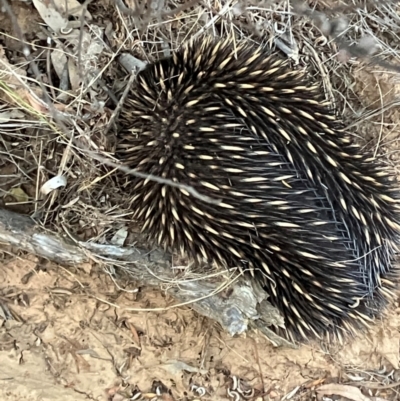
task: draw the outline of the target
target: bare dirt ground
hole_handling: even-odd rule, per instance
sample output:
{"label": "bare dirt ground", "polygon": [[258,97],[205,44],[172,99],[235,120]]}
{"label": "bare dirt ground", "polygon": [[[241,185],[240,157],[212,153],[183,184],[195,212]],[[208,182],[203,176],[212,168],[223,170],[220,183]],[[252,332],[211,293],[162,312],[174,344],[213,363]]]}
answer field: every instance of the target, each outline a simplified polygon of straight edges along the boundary
{"label": "bare dirt ground", "polygon": [[[0,379],[2,383],[0,394],[5,400],[120,400],[129,399],[136,387],[144,393],[144,399],[151,399],[155,396],[153,383],[162,382],[176,398],[164,396],[165,400],[181,399],[186,394],[188,400],[199,399],[191,390],[193,384],[204,388],[207,393],[202,399],[217,400],[228,400],[227,389],[231,375],[241,378],[247,385],[260,390],[265,387],[269,399],[280,400],[301,385],[302,400],[311,400],[317,384],[343,381],[353,383],[364,380],[366,388],[371,387],[371,393],[376,394],[376,386],[387,376],[397,379],[400,336],[400,308],[396,309],[387,320],[378,324],[367,338],[361,338],[350,344],[326,351],[304,347],[297,350],[273,348],[266,339],[256,334],[234,338],[224,333],[212,322],[187,309],[180,309],[157,313],[133,313],[123,309],[133,307],[138,308],[165,307],[171,304],[171,299],[167,299],[156,291],[124,292],[116,289],[115,285],[103,272],[77,270],[69,271],[59,266],[39,261],[33,257],[11,258],[6,255],[1,272],[2,286],[1,299],[19,319],[5,321],[0,331],[1,350]],[[379,392],[382,398],[391,388]]]}
{"label": "bare dirt ground", "polygon": [[[175,301],[159,291],[138,287],[133,282],[116,283],[97,262],[74,268],[60,266],[2,245],[0,254],[0,399],[12,401],[149,400],[242,400],[228,391],[238,378],[250,391],[249,400],[333,400],[376,401],[400,399],[399,389],[400,305],[396,303],[385,319],[374,324],[370,334],[342,346],[336,345],[325,349],[303,346],[298,349],[274,348],[266,338],[255,332],[233,338],[223,332],[218,324],[197,314],[188,307],[168,309]],[[151,60],[166,51],[159,43],[169,40],[173,46],[207,26],[227,36],[232,29],[249,36],[251,29],[270,39],[274,25],[267,18],[278,17],[278,26],[294,34],[300,46],[298,61],[308,66],[323,79],[327,89],[339,102],[343,115],[367,146],[372,146],[387,157],[388,166],[397,169],[399,157],[399,73],[375,64],[367,67],[361,59],[339,64],[331,43],[310,52],[305,44],[325,43],[320,32],[309,29],[306,22],[287,21],[287,2],[246,3],[248,16],[243,16],[243,6],[215,2],[199,11],[193,1],[191,8],[149,22],[142,18],[145,45],[140,44],[130,18],[117,9],[113,1],[90,2],[85,36],[71,36],[61,44],[55,39],[52,52],[47,49],[43,28],[59,23],[56,16],[43,13],[39,3],[50,9],[51,1],[35,2],[13,1],[11,8],[26,41],[37,46],[34,55],[42,78],[57,109],[77,115],[73,129],[84,138],[87,133],[100,151],[106,152],[111,145],[103,134],[112,114],[105,104],[108,95],[103,87],[112,87],[124,74],[113,67],[116,54],[129,49],[141,60]],[[114,240],[116,232],[134,232],[127,210],[110,206],[118,197],[113,180],[97,161],[88,163],[87,156],[68,144],[68,139],[59,134],[49,140],[47,131],[52,129],[46,108],[38,99],[41,89],[36,76],[23,57],[23,43],[4,8],[0,12],[0,124],[0,206],[28,215],[38,214],[42,224],[52,231],[65,230],[80,239],[107,243]],[[383,47],[381,57],[399,65],[399,7],[392,5],[385,11],[369,11],[363,8],[350,14],[349,36],[357,40],[360,32],[375,33]],[[64,190],[54,191],[44,200],[39,201],[38,190],[50,177],[67,175],[70,181]],[[77,72],[77,45],[87,47],[80,55],[85,71],[91,72],[90,85]],[[68,67],[69,84],[63,87],[64,65]],[[339,2],[319,2],[323,10]],[[242,18],[241,26],[232,22],[233,17]],[[114,48],[105,47],[105,35]],[[170,10],[182,6],[170,3]],[[83,27],[78,17],[77,31]],[[164,5],[152,3],[156,10]],[[227,13],[227,5],[236,8]],[[134,1],[125,4],[133,9]],[[228,17],[214,20],[219,14]]]}

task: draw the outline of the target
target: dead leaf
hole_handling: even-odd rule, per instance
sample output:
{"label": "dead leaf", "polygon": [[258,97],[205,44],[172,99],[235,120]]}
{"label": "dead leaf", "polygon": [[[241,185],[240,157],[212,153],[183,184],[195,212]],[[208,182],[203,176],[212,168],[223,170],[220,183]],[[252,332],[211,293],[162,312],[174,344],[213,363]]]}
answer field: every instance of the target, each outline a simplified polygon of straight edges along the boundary
{"label": "dead leaf", "polygon": [[176,360],[169,360],[159,366],[161,366],[169,372],[173,374],[179,374],[184,370],[193,373],[207,374],[209,370],[199,368],[189,365],[182,361]]}
{"label": "dead leaf", "polygon": [[65,176],[61,176],[57,175],[49,180],[44,184],[42,186],[39,191],[45,195],[47,195],[54,190],[67,185],[67,180]]}
{"label": "dead leaf", "polygon": [[68,67],[69,77],[71,85],[72,90],[74,91],[78,90],[80,85],[81,81],[79,74],[79,72],[74,60],[70,57],[68,59]]}
{"label": "dead leaf", "polygon": [[327,379],[325,378],[321,378],[313,380],[312,381],[304,385],[305,388],[312,388],[317,386],[324,382]]}
{"label": "dead leaf", "polygon": [[17,201],[15,202],[22,203],[27,202],[29,199],[28,195],[26,194],[24,190],[19,187],[15,188],[10,189],[9,194]]}
{"label": "dead leaf", "polygon": [[29,103],[32,107],[32,108],[40,113],[47,113],[48,109],[47,105],[40,100],[39,97],[36,97],[31,93],[23,89],[23,90],[20,91],[23,92],[23,98],[25,98]]}
{"label": "dead leaf", "polygon": [[[50,1],[46,0],[33,0],[34,5],[37,10],[44,21],[53,31],[59,33],[73,26],[74,24],[69,22],[68,16],[80,17],[83,9],[81,4],[76,0],[54,0]],[[86,21],[93,19],[91,15],[86,9],[85,14]]]}
{"label": "dead leaf", "polygon": [[153,393],[143,393],[142,396],[143,398],[148,399],[152,399],[157,397],[157,394]]}
{"label": "dead leaf", "polygon": [[[82,13],[82,5],[80,4],[78,0],[52,0],[60,12],[64,13],[68,12],[68,16],[71,16],[80,17]],[[91,20],[92,18],[91,14],[86,9],[85,15],[86,20]]]}
{"label": "dead leaf", "polygon": [[52,51],[51,54],[51,60],[54,67],[54,69],[59,79],[61,79],[63,75],[65,67],[68,61],[66,54],[60,50],[55,49],[57,50]]}
{"label": "dead leaf", "polygon": [[364,396],[359,388],[351,386],[331,383],[332,384],[327,384],[320,387],[316,390],[318,393],[322,393],[325,395],[336,395],[347,398],[353,401],[372,401],[369,397]]}
{"label": "dead leaf", "polygon": [[24,113],[20,111],[15,109],[10,109],[12,110],[8,110],[0,112],[0,123],[4,123],[3,124],[8,122],[11,120],[22,119],[25,117]]}
{"label": "dead leaf", "polygon": [[128,399],[123,396],[117,393],[118,394],[116,394],[112,397],[112,401],[125,401]]}
{"label": "dead leaf", "polygon": [[115,233],[110,242],[114,245],[123,246],[128,235],[128,232],[126,227],[124,227],[120,229]]}
{"label": "dead leaf", "polygon": [[62,16],[58,10],[54,6],[54,2],[52,1],[33,0],[33,4],[46,24],[55,32],[59,32],[68,28],[69,23],[68,18]]}
{"label": "dead leaf", "polygon": [[140,338],[136,330],[136,329],[133,324],[129,323],[128,322],[128,327],[129,327],[134,339],[134,340],[138,346],[141,346]]}

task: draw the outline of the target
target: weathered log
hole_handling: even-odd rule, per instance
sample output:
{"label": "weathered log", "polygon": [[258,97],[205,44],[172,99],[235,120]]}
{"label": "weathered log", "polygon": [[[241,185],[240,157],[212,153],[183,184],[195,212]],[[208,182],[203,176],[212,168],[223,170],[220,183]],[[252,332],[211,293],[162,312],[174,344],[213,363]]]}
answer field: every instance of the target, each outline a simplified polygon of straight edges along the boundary
{"label": "weathered log", "polygon": [[266,335],[274,345],[291,345],[275,335],[267,328],[272,324],[283,326],[283,321],[278,311],[266,301],[266,294],[257,284],[247,277],[239,276],[230,286],[229,290],[222,293],[218,291],[226,283],[228,272],[219,276],[195,280],[179,280],[176,285],[172,285],[177,276],[172,268],[170,255],[158,250],[149,251],[135,247],[122,247],[84,242],[74,242],[68,237],[44,229],[28,216],[23,216],[7,210],[0,209],[0,243],[20,249],[65,266],[77,265],[88,262],[92,259],[103,260],[105,264],[110,265],[114,261],[118,268],[142,285],[156,287],[169,282],[166,291],[180,303],[187,303],[200,314],[217,321],[231,335],[241,334],[250,329],[258,329]]}

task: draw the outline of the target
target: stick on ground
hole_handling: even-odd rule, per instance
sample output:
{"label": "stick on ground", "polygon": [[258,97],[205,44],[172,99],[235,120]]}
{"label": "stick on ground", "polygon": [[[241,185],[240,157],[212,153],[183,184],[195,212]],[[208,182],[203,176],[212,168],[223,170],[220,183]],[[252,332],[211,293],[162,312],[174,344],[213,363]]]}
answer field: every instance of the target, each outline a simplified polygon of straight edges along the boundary
{"label": "stick on ground", "polygon": [[165,291],[178,301],[179,305],[187,304],[199,313],[220,323],[224,330],[233,335],[243,333],[253,327],[263,331],[274,345],[290,344],[272,333],[267,327],[272,324],[283,324],[282,319],[277,311],[264,299],[266,294],[249,278],[238,277],[230,287],[230,291],[221,293],[219,289],[227,284],[222,275],[204,279],[175,281],[176,285],[171,285],[176,279],[176,274],[172,268],[169,256],[159,250],[149,251],[133,247],[129,248],[123,248],[115,246],[80,242],[75,243],[66,236],[48,232],[28,217],[0,208],[0,243],[28,252],[65,266],[78,266],[94,259],[99,260],[115,261],[114,268],[117,264],[121,274],[126,272],[132,278],[144,286],[159,287],[167,282],[171,283]]}

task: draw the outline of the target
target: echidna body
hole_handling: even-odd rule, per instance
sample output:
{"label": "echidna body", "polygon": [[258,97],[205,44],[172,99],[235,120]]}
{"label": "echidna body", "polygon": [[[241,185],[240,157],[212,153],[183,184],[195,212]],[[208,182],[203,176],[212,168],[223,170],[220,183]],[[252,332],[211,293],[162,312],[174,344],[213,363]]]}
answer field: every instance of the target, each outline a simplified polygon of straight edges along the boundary
{"label": "echidna body", "polygon": [[358,330],[381,311],[390,297],[396,276],[393,261],[399,240],[398,194],[392,190],[387,174],[371,155],[355,145],[332,110],[320,86],[309,82],[304,73],[291,69],[283,59],[245,41],[234,46],[231,41],[206,38],[185,44],[169,58],[152,63],[140,73],[121,114],[122,127],[117,154],[120,160],[139,171],[187,185],[216,201],[209,203],[182,189],[139,178],[132,178],[132,187],[134,217],[157,243],[171,250],[177,250],[196,259],[224,266],[248,268],[259,278],[270,297],[269,301],[281,311],[286,321],[286,331],[276,330],[296,340],[332,333],[339,336]]}

